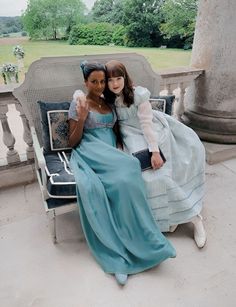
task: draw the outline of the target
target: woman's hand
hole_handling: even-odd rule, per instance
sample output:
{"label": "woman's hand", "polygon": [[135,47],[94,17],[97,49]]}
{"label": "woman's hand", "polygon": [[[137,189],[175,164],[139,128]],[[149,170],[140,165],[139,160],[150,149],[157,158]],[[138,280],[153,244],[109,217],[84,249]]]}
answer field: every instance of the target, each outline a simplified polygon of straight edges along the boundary
{"label": "woman's hand", "polygon": [[86,119],[88,115],[89,111],[89,106],[87,100],[86,102],[86,97],[80,97],[80,95],[77,99],[76,109],[77,115],[79,120],[84,122]]}
{"label": "woman's hand", "polygon": [[157,169],[161,168],[163,166],[164,162],[161,157],[159,152],[153,152],[152,155],[151,159],[151,163],[152,167],[154,170]]}

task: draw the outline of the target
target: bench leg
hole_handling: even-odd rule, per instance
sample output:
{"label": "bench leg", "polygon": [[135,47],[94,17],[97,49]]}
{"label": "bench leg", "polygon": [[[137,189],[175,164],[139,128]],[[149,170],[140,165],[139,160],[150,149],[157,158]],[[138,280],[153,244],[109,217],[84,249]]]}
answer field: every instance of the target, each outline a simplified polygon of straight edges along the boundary
{"label": "bench leg", "polygon": [[56,215],[55,210],[51,210],[53,211],[50,211],[47,213],[49,218],[50,224],[50,228],[52,236],[53,242],[55,245],[57,242],[56,226]]}

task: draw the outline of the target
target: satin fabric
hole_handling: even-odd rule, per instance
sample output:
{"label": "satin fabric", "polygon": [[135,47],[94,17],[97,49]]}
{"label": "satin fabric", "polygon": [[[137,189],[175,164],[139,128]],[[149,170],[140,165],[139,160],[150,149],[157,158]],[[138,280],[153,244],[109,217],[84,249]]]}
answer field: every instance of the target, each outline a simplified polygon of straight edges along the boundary
{"label": "satin fabric", "polygon": [[116,148],[116,139],[112,129],[114,122],[114,113],[109,113],[104,115],[90,111],[85,127],[83,137],[80,143],[72,152],[70,163],[77,183],[77,189],[78,203],[80,210],[80,216],[83,229],[85,236],[92,253],[105,272],[110,273],[117,273],[132,274],[140,272],[157,265],[161,262],[170,257],[175,257],[175,250],[171,244],[160,231],[154,219],[147,202],[145,186],[142,177],[139,161],[135,158],[121,151]]}

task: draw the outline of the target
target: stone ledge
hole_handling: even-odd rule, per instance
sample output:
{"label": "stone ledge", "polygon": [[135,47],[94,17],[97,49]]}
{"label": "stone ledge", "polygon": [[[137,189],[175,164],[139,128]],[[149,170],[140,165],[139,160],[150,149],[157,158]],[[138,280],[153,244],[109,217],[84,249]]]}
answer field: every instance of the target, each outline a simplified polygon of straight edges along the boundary
{"label": "stone ledge", "polygon": [[219,144],[206,142],[202,142],[205,148],[206,152],[206,162],[211,165],[214,164],[227,160],[231,159],[236,158],[236,144]]}
{"label": "stone ledge", "polygon": [[36,176],[34,166],[33,164],[26,164],[26,166],[23,162],[22,164],[14,166],[9,167],[5,169],[1,169],[0,174],[0,188],[4,188],[19,185],[31,183],[35,181],[36,180]]}

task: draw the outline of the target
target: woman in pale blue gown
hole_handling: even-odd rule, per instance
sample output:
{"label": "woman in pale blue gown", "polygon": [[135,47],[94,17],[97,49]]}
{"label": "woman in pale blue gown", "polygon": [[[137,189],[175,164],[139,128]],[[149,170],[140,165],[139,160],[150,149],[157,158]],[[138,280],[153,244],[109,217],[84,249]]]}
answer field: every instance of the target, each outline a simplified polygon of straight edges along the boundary
{"label": "woman in pale blue gown", "polygon": [[70,161],[77,184],[77,192],[81,221],[84,233],[89,246],[94,256],[105,272],[114,274],[119,284],[124,285],[127,280],[127,275],[140,272],[157,265],[166,259],[175,256],[175,251],[170,243],[159,230],[147,203],[146,192],[138,160],[116,148],[117,143],[113,128],[116,121],[116,115],[114,111],[101,96],[105,88],[105,66],[91,63],[82,65],[83,74],[88,93],[85,100],[78,103],[73,99],[69,112],[69,143],[73,147]]}
{"label": "woman in pale blue gown", "polygon": [[[177,225],[188,222],[192,222],[194,227],[194,238],[196,243],[199,248],[203,247],[206,241],[206,234],[200,214],[202,207],[204,193],[205,173],[205,150],[197,135],[193,130],[164,113],[152,109],[149,101],[150,93],[147,89],[140,86],[134,87],[125,67],[122,63],[113,60],[106,63],[108,82],[108,88],[105,92],[105,96],[109,101],[114,103],[116,109],[124,150],[126,152],[130,154],[147,148],[152,153],[151,162],[153,168],[142,173],[146,185],[147,193],[148,203],[157,222],[161,231],[173,231]],[[166,164],[162,159],[159,152],[160,148],[166,159]]]}

